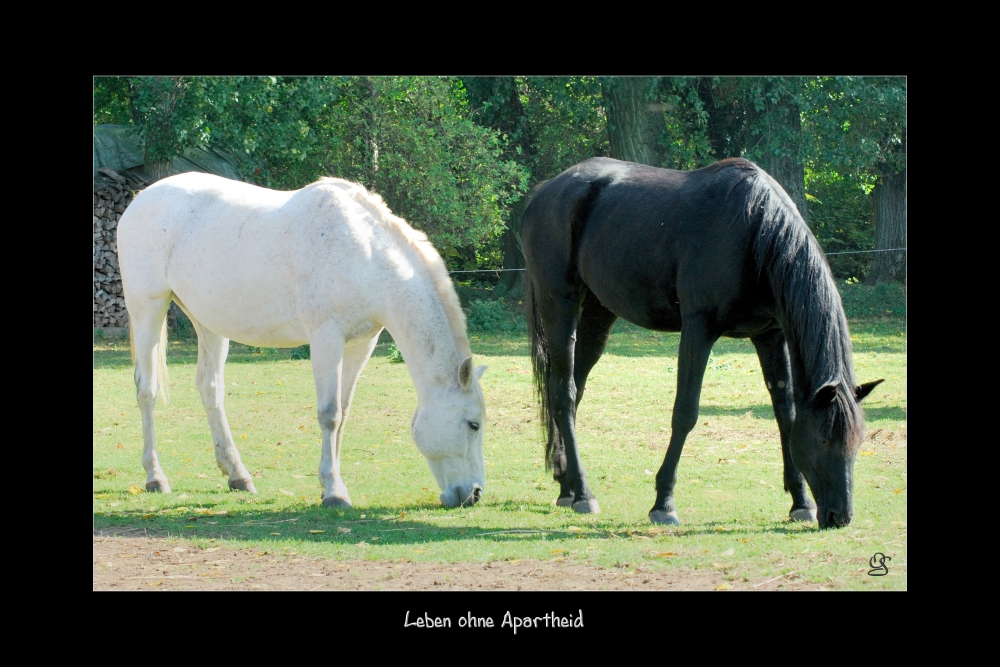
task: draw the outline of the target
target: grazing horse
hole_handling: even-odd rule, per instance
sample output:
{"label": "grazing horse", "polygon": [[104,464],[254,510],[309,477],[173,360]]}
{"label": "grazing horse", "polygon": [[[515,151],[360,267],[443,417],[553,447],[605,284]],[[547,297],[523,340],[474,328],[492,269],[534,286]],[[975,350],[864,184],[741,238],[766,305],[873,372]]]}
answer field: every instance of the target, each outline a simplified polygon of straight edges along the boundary
{"label": "grazing horse", "polygon": [[240,458],[225,415],[223,369],[231,339],[252,346],[293,347],[309,343],[322,441],[319,475],[325,506],[350,506],[350,498],[340,470],[341,442],[357,380],[385,326],[404,355],[419,398],[410,431],[441,489],[440,502],[451,507],[478,502],[484,488],[483,433],[485,406],[479,380],[486,367],[474,368],[463,314],[443,261],[425,237],[390,212],[380,197],[349,181],[326,178],[295,192],[274,191],[202,173],[186,173],[159,181],[142,192],[123,214],[118,229],[119,261],[136,365],[135,380],[142,419],[147,491],[170,492],[169,483],[159,464],[154,435],[154,402],[166,385],[166,312],[172,299],[190,319],[198,336],[197,384],[213,436],[216,461],[232,488],[255,492],[253,480]]}
{"label": "grazing horse", "polygon": [[[648,515],[653,523],[679,524],[674,498],[676,470],[686,436],[696,424],[703,376],[713,343],[722,336],[750,339],[756,348],[779,428],[783,455],[785,488],[792,496],[791,520],[817,520],[822,527],[847,525],[852,519],[852,483],[855,455],[864,437],[864,422],[859,403],[879,381],[856,386],[850,337],[839,294],[821,248],[784,190],[760,168],[744,159],[728,159],[694,172],[670,170],[596,157],[573,166],[540,187],[524,212],[521,231],[527,271],[527,308],[534,374],[547,431],[546,457],[561,488],[557,503],[580,512],[599,512],[580,459],[574,424],[589,372],[600,357],[618,316],[647,329],[680,332],[677,386],[668,451],[656,476],[656,500]],[[816,502],[807,495],[806,481]]]}

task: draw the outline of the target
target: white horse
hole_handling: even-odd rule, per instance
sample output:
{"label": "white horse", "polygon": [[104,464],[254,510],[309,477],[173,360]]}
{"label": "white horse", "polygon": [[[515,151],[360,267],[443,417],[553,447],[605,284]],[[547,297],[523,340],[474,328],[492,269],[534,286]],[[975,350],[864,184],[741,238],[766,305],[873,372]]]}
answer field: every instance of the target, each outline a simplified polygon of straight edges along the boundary
{"label": "white horse", "polygon": [[483,439],[486,409],[479,380],[486,367],[474,368],[462,311],[444,263],[426,237],[392,214],[380,197],[349,181],[326,178],[295,192],[274,191],[203,173],[186,173],[161,180],[143,191],[123,214],[118,229],[119,261],[135,359],[137,396],[142,418],[147,491],[171,492],[158,460],[154,431],[154,405],[158,394],[166,398],[166,315],[171,299],[191,318],[199,344],[196,380],[213,436],[216,461],[233,489],[256,492],[252,477],[242,462],[225,416],[223,371],[230,339],[253,346],[292,347],[310,343],[322,445],[319,472],[325,506],[350,506],[349,494],[340,472],[341,441],[357,380],[385,326],[400,348],[417,391],[418,405],[411,422],[411,437],[428,462],[441,490],[440,501],[449,508],[477,502],[484,490]]}

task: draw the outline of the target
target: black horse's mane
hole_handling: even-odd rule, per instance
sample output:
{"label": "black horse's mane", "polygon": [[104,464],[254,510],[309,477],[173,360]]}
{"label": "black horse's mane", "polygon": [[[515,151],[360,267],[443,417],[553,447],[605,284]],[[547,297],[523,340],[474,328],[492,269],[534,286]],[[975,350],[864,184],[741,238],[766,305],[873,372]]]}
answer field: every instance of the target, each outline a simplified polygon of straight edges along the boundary
{"label": "black horse's mane", "polygon": [[[745,200],[745,214],[752,241],[751,253],[759,278],[768,280],[779,315],[779,322],[785,330],[790,354],[798,356],[806,383],[802,397],[809,401],[826,385],[837,387],[834,400],[840,405],[837,428],[847,437],[863,429],[863,417],[854,398],[855,384],[850,335],[840,296],[824,253],[792,201],[780,186],[762,170],[755,168],[743,177],[750,190]],[[848,437],[847,443],[858,440]]]}

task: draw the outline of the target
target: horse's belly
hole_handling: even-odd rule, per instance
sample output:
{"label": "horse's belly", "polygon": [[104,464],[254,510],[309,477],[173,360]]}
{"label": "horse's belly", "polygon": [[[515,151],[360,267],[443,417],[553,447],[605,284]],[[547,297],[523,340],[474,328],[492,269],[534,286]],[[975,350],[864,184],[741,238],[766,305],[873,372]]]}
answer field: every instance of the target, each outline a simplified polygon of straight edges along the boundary
{"label": "horse's belly", "polygon": [[175,288],[176,299],[181,302],[185,311],[207,329],[226,338],[248,345],[272,347],[294,347],[308,343],[308,335],[306,329],[296,316],[294,306],[294,298],[286,299],[259,293],[253,295],[244,293],[240,290],[226,291],[222,299],[215,294],[194,294],[182,288]]}

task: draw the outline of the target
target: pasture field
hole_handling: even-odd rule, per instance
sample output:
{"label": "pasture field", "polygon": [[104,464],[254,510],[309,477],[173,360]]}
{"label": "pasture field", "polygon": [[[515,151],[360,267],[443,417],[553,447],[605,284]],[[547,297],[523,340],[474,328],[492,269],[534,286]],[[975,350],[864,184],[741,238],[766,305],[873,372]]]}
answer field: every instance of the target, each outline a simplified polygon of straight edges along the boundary
{"label": "pasture field", "polygon": [[[689,436],[680,465],[676,497],[681,527],[651,526],[646,515],[654,499],[653,477],[666,452],[675,387],[678,335],[649,332],[619,321],[605,354],[592,373],[577,419],[583,462],[603,513],[583,516],[553,505],[559,488],[543,464],[543,437],[533,390],[526,334],[470,334],[476,363],[490,366],[482,380],[488,416],[485,434],[486,486],[483,502],[471,508],[442,509],[431,471],[408,435],[417,396],[404,364],[389,362],[390,339],[386,333],[360,379],[344,437],[343,474],[356,507],[332,510],[320,506],[318,428],[310,363],[286,350],[257,350],[233,343],[225,374],[228,420],[246,466],[254,474],[258,495],[229,491],[214,461],[211,437],[194,381],[196,341],[172,340],[168,354],[170,402],[156,407],[159,454],[173,494],[145,494],[141,430],[127,340],[94,340],[93,515],[95,535],[140,533],[176,541],[193,551],[225,547],[268,556],[272,564],[307,559],[386,564],[540,564],[558,576],[558,567],[588,565],[621,573],[711,573],[720,589],[806,585],[828,589],[907,589],[906,324],[897,314],[851,322],[858,382],[887,379],[863,402],[869,435],[855,463],[855,520],[845,529],[819,531],[814,524],[791,524],[786,518],[792,500],[783,490],[779,433],[750,341],[722,339],[716,344],[704,382],[699,423]],[[890,557],[888,576],[868,576],[869,560],[878,551]],[[229,575],[204,573],[205,583]]]}

